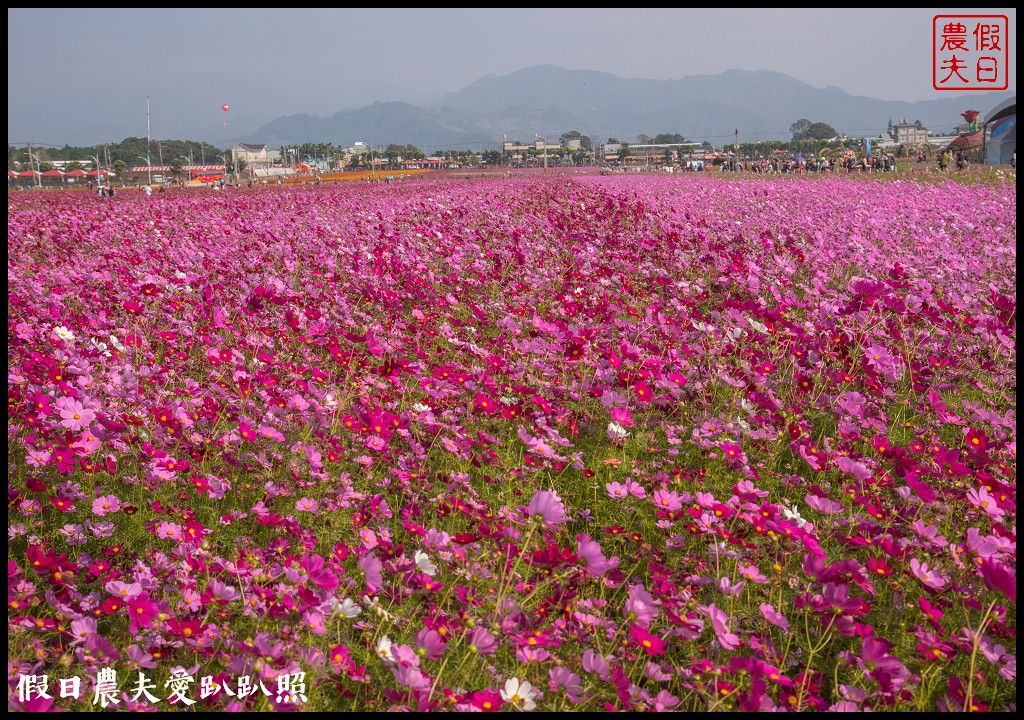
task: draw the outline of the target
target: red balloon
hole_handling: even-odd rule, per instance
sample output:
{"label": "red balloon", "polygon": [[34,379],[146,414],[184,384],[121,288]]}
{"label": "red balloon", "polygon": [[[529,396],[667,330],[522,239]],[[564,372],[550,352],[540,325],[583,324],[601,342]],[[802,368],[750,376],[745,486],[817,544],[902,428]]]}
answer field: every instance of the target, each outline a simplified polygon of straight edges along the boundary
{"label": "red balloon", "polygon": [[222,108],[225,112],[229,110],[230,109],[230,105],[226,103],[222,105]]}

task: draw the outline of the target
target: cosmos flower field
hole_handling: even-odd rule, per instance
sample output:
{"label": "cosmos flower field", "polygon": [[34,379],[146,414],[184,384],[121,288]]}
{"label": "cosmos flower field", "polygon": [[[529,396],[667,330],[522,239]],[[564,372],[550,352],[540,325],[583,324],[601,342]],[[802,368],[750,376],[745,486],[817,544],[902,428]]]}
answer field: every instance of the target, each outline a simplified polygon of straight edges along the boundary
{"label": "cosmos flower field", "polygon": [[836,179],[689,177],[566,176],[165,194],[8,193],[9,709],[446,710],[1004,710],[1016,708],[1016,184]]}

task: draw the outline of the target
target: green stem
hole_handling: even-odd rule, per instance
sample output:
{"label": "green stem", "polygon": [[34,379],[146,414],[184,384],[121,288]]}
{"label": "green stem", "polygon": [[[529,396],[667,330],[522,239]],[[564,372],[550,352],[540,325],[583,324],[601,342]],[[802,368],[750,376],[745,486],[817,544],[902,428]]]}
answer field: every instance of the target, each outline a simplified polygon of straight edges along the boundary
{"label": "green stem", "polygon": [[995,600],[986,611],[984,615],[977,631],[974,636],[968,680],[968,684],[966,690],[964,712],[970,712],[973,705],[973,687],[977,656],[983,634],[990,618],[990,615],[996,605]]}
{"label": "green stem", "polygon": [[529,529],[521,546],[519,554],[502,583],[496,602],[496,612],[500,615],[502,603],[503,603],[509,588],[518,569],[523,555],[526,552],[533,534],[538,525],[537,523],[531,522]]}

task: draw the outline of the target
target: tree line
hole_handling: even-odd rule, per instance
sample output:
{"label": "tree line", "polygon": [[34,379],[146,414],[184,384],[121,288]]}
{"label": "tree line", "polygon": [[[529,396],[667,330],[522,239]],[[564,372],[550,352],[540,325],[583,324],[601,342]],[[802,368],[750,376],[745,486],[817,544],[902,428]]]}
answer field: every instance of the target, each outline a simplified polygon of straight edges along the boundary
{"label": "tree line", "polygon": [[[232,164],[230,151],[201,141],[185,140],[149,140],[145,138],[129,137],[118,143],[79,147],[67,145],[60,147],[39,146],[25,147],[8,146],[8,168],[17,170],[32,167],[45,171],[54,167],[53,161],[80,161],[90,168],[98,158],[100,166],[112,168],[116,174],[147,163],[180,168],[185,165]],[[790,126],[792,141],[767,141],[741,143],[740,154],[749,157],[766,156],[778,148],[804,154],[815,154],[829,141],[839,145],[859,144],[857,140],[836,140],[837,132],[830,125],[801,118]],[[327,143],[305,143],[280,147],[283,162],[295,163],[321,159],[331,170],[369,166],[371,153],[352,154],[347,147]],[[569,130],[559,136],[560,147],[547,150],[549,156],[573,164],[581,164],[594,157],[594,151],[602,144],[598,138],[585,135],[578,130]],[[468,149],[436,149],[431,156],[468,164],[479,162],[488,165],[502,165],[509,161],[501,150]],[[387,167],[398,168],[403,160],[420,160],[429,157],[415,145],[393,143],[371,149],[374,159],[383,159]],[[636,143],[643,145],[691,145],[691,152],[710,152],[716,149],[709,141],[688,140],[680,133],[661,133],[654,136],[639,134]],[[607,142],[629,146],[628,141],[608,137]],[[579,150],[566,148],[572,140],[579,140]],[[530,148],[524,154],[529,157],[538,153]],[[732,149],[729,143],[725,143],[725,149]],[[518,139],[513,144],[524,145]]]}

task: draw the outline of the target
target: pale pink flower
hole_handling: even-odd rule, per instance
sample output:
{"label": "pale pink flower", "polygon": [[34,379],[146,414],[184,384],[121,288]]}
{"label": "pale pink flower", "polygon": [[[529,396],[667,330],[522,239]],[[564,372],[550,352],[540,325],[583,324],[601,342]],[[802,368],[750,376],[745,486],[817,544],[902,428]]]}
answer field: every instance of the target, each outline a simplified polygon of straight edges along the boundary
{"label": "pale pink flower", "polygon": [[103,516],[118,512],[121,507],[121,501],[114,495],[99,496],[92,502],[92,511],[94,515]]}
{"label": "pale pink flower", "polygon": [[70,399],[59,412],[62,419],[60,424],[76,432],[85,428],[96,419],[96,415],[94,411],[85,407],[79,400]]}

